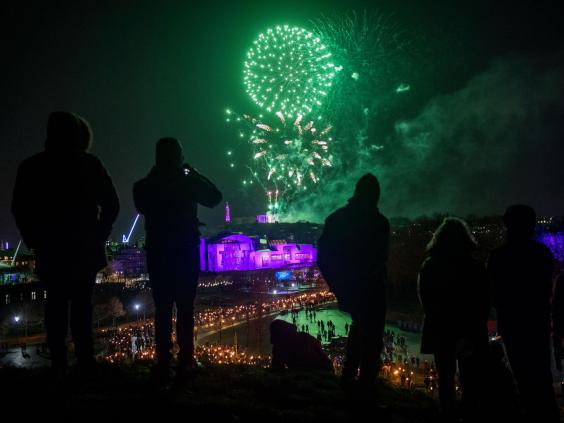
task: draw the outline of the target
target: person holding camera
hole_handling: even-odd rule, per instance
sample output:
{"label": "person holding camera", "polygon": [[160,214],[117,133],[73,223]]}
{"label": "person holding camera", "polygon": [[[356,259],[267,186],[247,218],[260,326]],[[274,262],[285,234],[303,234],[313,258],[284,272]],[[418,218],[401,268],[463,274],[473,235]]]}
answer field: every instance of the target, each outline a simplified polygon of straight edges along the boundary
{"label": "person holding camera", "polygon": [[156,145],[156,163],[148,176],[135,183],[133,189],[134,202],[137,209],[145,218],[147,266],[155,304],[155,336],[157,363],[156,374],[158,384],[165,386],[170,382],[171,372],[170,368],[172,341],[172,314],[173,304],[177,304],[176,328],[177,340],[180,350],[178,357],[179,365],[176,374],[177,382],[181,382],[191,373],[195,365],[193,354],[194,348],[193,334],[194,330],[193,306],[200,269],[199,240],[199,221],[197,215],[198,204],[211,208],[216,206],[222,200],[222,194],[211,181],[184,162],[181,143],[174,138],[161,138]]}

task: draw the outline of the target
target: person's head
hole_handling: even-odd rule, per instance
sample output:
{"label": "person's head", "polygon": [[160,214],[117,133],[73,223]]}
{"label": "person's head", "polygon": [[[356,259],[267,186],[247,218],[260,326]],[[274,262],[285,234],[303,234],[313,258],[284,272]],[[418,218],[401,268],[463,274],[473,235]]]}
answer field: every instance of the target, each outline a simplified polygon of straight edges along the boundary
{"label": "person's head", "polygon": [[378,203],[380,196],[380,185],[378,179],[372,173],[367,173],[360,178],[356,184],[353,198],[354,198],[370,202],[371,200],[376,204]]}
{"label": "person's head", "polygon": [[45,144],[45,149],[51,151],[63,151],[68,152],[81,150],[81,130],[78,116],[72,113],[58,111],[60,112],[53,112],[49,115],[47,127],[47,134]]}
{"label": "person's head", "polygon": [[466,222],[461,219],[453,217],[447,217],[435,231],[431,240],[427,246],[427,251],[432,254],[434,253],[454,255],[466,255],[471,254],[473,250],[477,247],[477,243]]}
{"label": "person's head", "polygon": [[270,328],[270,334],[271,344],[275,345],[289,340],[293,336],[297,334],[297,327],[294,325],[285,321],[277,319],[271,323]]}
{"label": "person's head", "polygon": [[509,241],[520,240],[528,240],[533,238],[536,224],[536,214],[533,208],[527,205],[515,205],[509,206],[503,216],[503,220],[507,233],[507,238]]}
{"label": "person's head", "polygon": [[156,145],[156,166],[160,168],[171,168],[175,169],[181,167],[184,159],[182,151],[182,147],[178,140],[170,137],[168,137],[159,139]]}
{"label": "person's head", "polygon": [[89,123],[86,119],[81,116],[78,116],[79,125],[80,131],[80,141],[79,148],[83,151],[88,151],[91,147],[93,140],[93,132],[91,127]]}

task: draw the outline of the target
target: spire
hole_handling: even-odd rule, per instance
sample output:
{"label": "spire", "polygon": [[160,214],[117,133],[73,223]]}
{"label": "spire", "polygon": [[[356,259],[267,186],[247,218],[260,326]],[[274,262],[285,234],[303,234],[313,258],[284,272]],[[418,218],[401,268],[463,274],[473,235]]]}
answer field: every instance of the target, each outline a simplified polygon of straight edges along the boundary
{"label": "spire", "polygon": [[226,223],[230,223],[230,210],[228,202],[226,202],[225,209],[225,221]]}

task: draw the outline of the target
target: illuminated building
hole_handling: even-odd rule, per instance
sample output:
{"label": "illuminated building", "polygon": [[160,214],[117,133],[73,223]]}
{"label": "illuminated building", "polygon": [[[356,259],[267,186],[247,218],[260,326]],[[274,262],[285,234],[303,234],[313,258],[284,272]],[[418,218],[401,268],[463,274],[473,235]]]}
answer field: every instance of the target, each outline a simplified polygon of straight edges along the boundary
{"label": "illuminated building", "polygon": [[278,215],[271,212],[267,212],[266,214],[257,215],[256,218],[257,222],[262,224],[271,223],[278,223],[279,219]]}
{"label": "illuminated building", "polygon": [[124,277],[137,277],[140,275],[147,273],[146,264],[146,257],[145,250],[143,249],[132,247],[122,247],[117,253],[114,258],[112,265],[113,271]]}
{"label": "illuminated building", "polygon": [[554,259],[564,264],[564,232],[542,232],[537,235],[537,240],[548,247],[551,251]]}
{"label": "illuminated building", "polygon": [[206,241],[202,238],[200,243],[201,261],[201,270],[213,272],[254,270],[279,268],[292,265],[304,265],[315,264],[317,257],[317,250],[310,244],[288,243],[284,241],[269,241],[255,237],[251,237],[241,234],[230,234],[212,238]]}

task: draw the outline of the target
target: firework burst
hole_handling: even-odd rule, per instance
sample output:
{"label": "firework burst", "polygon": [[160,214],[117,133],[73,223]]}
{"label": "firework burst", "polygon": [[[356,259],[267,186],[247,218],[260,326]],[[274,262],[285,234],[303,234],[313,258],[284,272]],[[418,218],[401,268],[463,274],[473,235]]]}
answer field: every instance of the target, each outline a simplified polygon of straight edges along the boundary
{"label": "firework burst", "polygon": [[320,39],[305,29],[284,25],[269,29],[265,32],[260,34],[247,53],[244,65],[244,83],[247,93],[256,104],[267,112],[279,112],[290,118],[311,113],[314,108],[321,106],[324,99],[327,95],[336,71],[331,55],[325,45],[321,43]]}
{"label": "firework burst", "polygon": [[246,114],[239,115],[228,109],[227,114],[227,121],[238,123],[242,138],[250,149],[250,154],[253,159],[248,167],[250,171],[250,179],[242,181],[245,185],[255,180],[267,194],[275,192],[280,200],[288,201],[299,192],[310,190],[321,182],[327,170],[333,166],[333,157],[330,152],[331,144],[333,140],[331,136],[332,126],[328,124],[320,125],[321,119],[313,120],[300,115],[292,119],[280,112],[270,119],[260,116],[256,118]]}
{"label": "firework burst", "polygon": [[329,170],[336,167],[343,173],[358,165],[359,160],[372,161],[384,147],[382,140],[373,135],[378,131],[369,130],[375,119],[385,115],[386,107],[403,98],[412,86],[405,81],[399,63],[406,63],[403,56],[409,47],[404,40],[404,34],[380,14],[353,14],[313,20],[311,32],[302,28],[284,25],[271,28],[260,34],[246,54],[243,67],[243,81],[247,94],[259,109],[257,113],[240,115],[228,110],[227,121],[237,123],[240,144],[228,153],[231,167],[237,167],[243,161],[251,175],[243,180],[243,185],[255,184],[261,187],[267,196],[269,208],[275,212],[288,211],[296,204],[303,204],[309,198],[312,191],[321,192],[325,181],[334,173]]}

